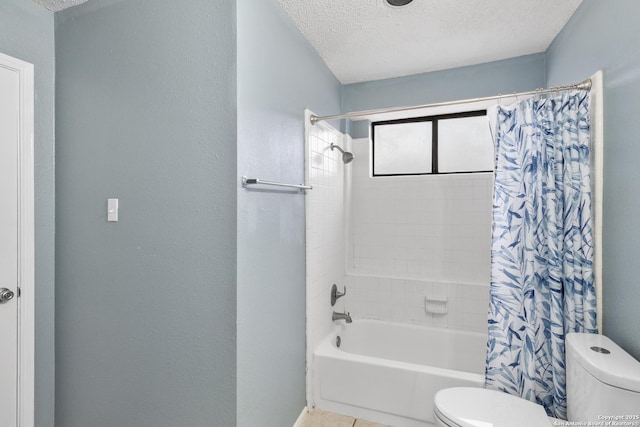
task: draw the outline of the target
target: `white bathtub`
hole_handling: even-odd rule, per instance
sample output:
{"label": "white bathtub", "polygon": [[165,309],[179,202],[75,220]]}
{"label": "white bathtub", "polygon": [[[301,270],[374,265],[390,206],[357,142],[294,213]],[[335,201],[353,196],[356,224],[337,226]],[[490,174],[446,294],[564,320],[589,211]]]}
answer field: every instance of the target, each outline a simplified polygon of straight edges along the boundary
{"label": "white bathtub", "polygon": [[[354,320],[352,324],[340,324],[334,328],[334,332],[324,339],[314,353],[312,370],[313,394],[312,406],[323,409],[398,427],[421,427],[434,425],[433,410],[434,393],[443,388],[462,386],[483,386],[487,335],[479,333],[392,323],[371,320]],[[340,349],[336,345],[337,335],[341,340]]]}

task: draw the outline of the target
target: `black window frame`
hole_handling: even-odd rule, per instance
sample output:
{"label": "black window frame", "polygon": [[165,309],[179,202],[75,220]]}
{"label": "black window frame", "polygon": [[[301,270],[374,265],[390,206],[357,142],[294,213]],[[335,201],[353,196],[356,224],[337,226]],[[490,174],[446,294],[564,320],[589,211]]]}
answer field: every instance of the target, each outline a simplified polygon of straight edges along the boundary
{"label": "black window frame", "polygon": [[[484,173],[493,173],[493,170],[464,171],[446,172],[440,172],[438,169],[438,122],[441,120],[471,117],[487,116],[487,109],[481,110],[477,110],[446,114],[400,119],[372,122],[371,127],[372,148],[371,157],[372,162],[371,167],[373,177],[404,176],[452,175],[457,174]],[[424,122],[432,122],[432,138],[431,142],[432,148],[432,159],[431,172],[415,173],[376,174],[375,167],[375,127],[385,125]]]}

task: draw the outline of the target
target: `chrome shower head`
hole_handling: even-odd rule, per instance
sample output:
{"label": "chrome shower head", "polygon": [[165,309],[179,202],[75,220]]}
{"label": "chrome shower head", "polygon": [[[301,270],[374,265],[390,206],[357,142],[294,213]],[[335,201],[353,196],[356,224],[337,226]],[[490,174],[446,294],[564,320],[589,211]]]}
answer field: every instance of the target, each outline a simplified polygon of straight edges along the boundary
{"label": "chrome shower head", "polygon": [[334,148],[339,150],[342,154],[342,159],[345,164],[347,164],[351,162],[355,157],[352,153],[348,152],[346,152],[340,147],[332,143],[330,147],[333,152]]}

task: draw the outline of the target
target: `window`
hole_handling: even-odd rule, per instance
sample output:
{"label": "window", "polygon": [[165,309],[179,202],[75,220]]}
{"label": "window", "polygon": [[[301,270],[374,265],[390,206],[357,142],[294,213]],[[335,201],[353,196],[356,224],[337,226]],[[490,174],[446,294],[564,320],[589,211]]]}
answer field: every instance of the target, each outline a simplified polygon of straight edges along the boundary
{"label": "window", "polygon": [[452,114],[376,122],[372,122],[373,148],[373,176],[379,176],[439,174],[459,173],[492,172],[494,159],[493,144],[485,110],[474,111]]}

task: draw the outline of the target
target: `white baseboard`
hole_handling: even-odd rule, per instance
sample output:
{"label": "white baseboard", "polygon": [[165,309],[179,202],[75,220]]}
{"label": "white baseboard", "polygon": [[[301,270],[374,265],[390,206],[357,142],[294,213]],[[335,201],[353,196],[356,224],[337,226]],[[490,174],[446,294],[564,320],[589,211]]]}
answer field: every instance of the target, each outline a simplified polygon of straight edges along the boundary
{"label": "white baseboard", "polygon": [[301,412],[293,426],[294,427],[302,427],[303,424],[302,424],[308,412],[308,410],[306,406],[305,406]]}

